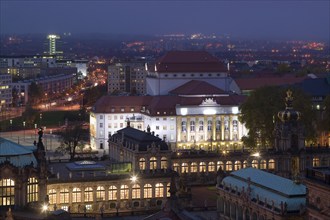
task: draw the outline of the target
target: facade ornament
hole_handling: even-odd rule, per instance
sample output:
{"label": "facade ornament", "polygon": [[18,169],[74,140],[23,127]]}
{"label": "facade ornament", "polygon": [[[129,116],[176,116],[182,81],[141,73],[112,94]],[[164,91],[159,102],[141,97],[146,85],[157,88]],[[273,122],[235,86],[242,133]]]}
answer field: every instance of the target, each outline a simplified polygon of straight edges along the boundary
{"label": "facade ornament", "polygon": [[217,103],[216,100],[215,100],[212,98],[206,98],[205,101],[204,99],[200,105],[201,106],[219,106],[221,105]]}

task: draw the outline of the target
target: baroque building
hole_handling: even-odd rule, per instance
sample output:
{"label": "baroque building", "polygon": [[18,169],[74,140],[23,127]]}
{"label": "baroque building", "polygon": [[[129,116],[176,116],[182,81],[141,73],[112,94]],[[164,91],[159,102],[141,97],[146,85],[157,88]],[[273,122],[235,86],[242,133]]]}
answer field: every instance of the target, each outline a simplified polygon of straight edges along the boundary
{"label": "baroque building", "polygon": [[2,138],[0,138],[0,208],[7,208],[9,207],[22,208],[28,205],[33,206],[32,203],[41,203],[47,202],[46,189],[47,185],[47,171],[44,147],[42,141],[42,132],[40,129],[39,134],[39,142],[34,146],[23,146]]}

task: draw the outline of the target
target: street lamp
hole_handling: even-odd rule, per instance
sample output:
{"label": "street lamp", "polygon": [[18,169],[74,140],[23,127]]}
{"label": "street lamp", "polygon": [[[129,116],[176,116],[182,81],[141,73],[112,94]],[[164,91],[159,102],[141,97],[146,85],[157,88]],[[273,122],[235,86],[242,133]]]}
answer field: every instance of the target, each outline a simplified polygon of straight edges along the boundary
{"label": "street lamp", "polygon": [[41,112],[39,116],[40,120],[40,127],[42,127],[42,114]]}
{"label": "street lamp", "polygon": [[34,124],[35,132],[35,138],[34,138],[36,142],[37,127],[37,124]]}
{"label": "street lamp", "polygon": [[26,123],[27,122],[23,121],[23,125],[24,129],[23,127],[23,132],[24,142],[25,140],[25,129]]}
{"label": "street lamp", "polygon": [[13,123],[12,119],[10,119],[10,123],[11,131],[11,139],[12,137],[12,121]]}
{"label": "street lamp", "polygon": [[252,166],[253,164],[252,165],[253,159],[251,162],[251,158],[253,157],[258,159],[259,157],[260,159],[261,154],[260,156],[260,152],[256,152],[254,153],[249,155],[247,159],[247,166],[250,167],[254,167]]}
{"label": "street lamp", "polygon": [[133,182],[131,183],[136,183],[137,179],[138,179],[136,175],[134,175],[129,179]]}

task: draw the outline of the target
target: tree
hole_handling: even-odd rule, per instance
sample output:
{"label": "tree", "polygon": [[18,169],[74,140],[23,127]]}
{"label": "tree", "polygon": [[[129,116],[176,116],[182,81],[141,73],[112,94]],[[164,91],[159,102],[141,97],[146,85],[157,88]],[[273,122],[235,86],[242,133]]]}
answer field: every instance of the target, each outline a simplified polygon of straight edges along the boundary
{"label": "tree", "polygon": [[35,105],[40,103],[43,99],[44,95],[42,87],[34,82],[33,81],[29,87],[29,103],[30,101],[31,105]]}
{"label": "tree", "polygon": [[[248,136],[242,139],[244,143],[247,147],[254,148],[259,146],[264,147],[272,147],[274,142],[274,135],[273,133],[275,125],[279,120],[277,116],[278,112],[285,109],[285,104],[284,100],[287,89],[275,87],[263,87],[252,92],[250,97],[240,106],[241,113],[240,120],[249,129]],[[315,112],[312,107],[311,98],[305,94],[302,90],[296,89],[291,89],[293,92],[293,108],[302,113],[301,119],[300,120],[304,127],[307,141],[315,139]]]}
{"label": "tree", "polygon": [[70,157],[70,160],[74,160],[76,153],[77,147],[79,147],[84,144],[85,141],[87,141],[89,132],[88,134],[88,129],[85,129],[82,123],[80,122],[76,122],[72,124],[67,126],[64,129],[58,133],[60,137],[61,141],[61,145],[57,149],[57,151],[64,153],[69,153]]}
{"label": "tree", "polygon": [[32,106],[28,103],[27,103],[24,113],[22,115],[23,120],[25,121],[27,125],[33,125],[36,121],[37,118],[39,114],[39,111],[38,110],[33,108],[33,106]]}
{"label": "tree", "polygon": [[324,100],[322,104],[323,109],[322,110],[322,115],[321,119],[320,128],[322,131],[329,132],[330,130],[330,95],[328,95]]}

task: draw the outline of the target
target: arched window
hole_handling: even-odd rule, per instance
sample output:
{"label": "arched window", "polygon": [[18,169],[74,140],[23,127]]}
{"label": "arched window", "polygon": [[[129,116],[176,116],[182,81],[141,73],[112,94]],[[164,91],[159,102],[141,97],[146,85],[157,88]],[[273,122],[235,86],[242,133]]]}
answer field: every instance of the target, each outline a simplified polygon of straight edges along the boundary
{"label": "arched window", "polygon": [[208,125],[207,129],[208,131],[212,131],[212,121],[210,120],[208,120]]}
{"label": "arched window", "polygon": [[161,157],[161,169],[167,169],[167,158],[165,157]]}
{"label": "arched window", "polygon": [[243,163],[243,168],[245,168],[249,165],[248,164],[247,160],[244,160]]}
{"label": "arched window", "polygon": [[60,202],[61,204],[65,203],[69,203],[69,190],[66,188],[62,188],[60,191]]}
{"label": "arched window", "polygon": [[320,159],[318,157],[314,157],[313,160],[313,167],[317,167],[320,166]]}
{"label": "arched window", "polygon": [[140,186],[138,184],[134,184],[132,187],[132,199],[139,199],[141,196]]}
{"label": "arched window", "polygon": [[167,183],[166,190],[166,196],[169,197],[170,197],[170,183]]}
{"label": "arched window", "polygon": [[199,121],[199,131],[203,131],[204,129],[204,122],[203,121]]}
{"label": "arched window", "polygon": [[38,180],[34,177],[28,179],[27,192],[27,201],[29,202],[38,201]]}
{"label": "arched window", "polygon": [[105,188],[102,186],[98,186],[96,192],[96,199],[97,201],[101,201],[105,200]]}
{"label": "arched window", "polygon": [[157,183],[155,186],[155,197],[163,197],[164,195],[164,187],[162,183]]}
{"label": "arched window", "polygon": [[267,165],[266,164],[266,160],[261,160],[260,163],[260,169],[266,169]]}
{"label": "arched window", "polygon": [[216,120],[216,131],[221,131],[221,121],[220,120]]}
{"label": "arched window", "polygon": [[224,169],[224,163],[221,161],[217,161],[217,170],[219,170],[220,166],[223,171]]}
{"label": "arched window", "polygon": [[182,121],[181,126],[182,132],[186,132],[186,121]]}
{"label": "arched window", "polygon": [[202,172],[206,172],[206,163],[204,162],[200,162],[199,167],[199,171]]}
{"label": "arched window", "polygon": [[190,121],[190,131],[193,132],[195,131],[195,121]]}
{"label": "arched window", "polygon": [[258,161],[257,160],[253,160],[252,163],[252,167],[254,168],[258,168]]}
{"label": "arched window", "polygon": [[115,186],[110,186],[109,189],[109,200],[117,200],[117,187]]}
{"label": "arched window", "polygon": [[192,162],[191,165],[191,173],[193,173],[197,172],[197,163],[196,162]]}
{"label": "arched window", "polygon": [[208,167],[208,171],[210,172],[214,172],[215,170],[215,163],[213,162],[209,162]]}
{"label": "arched window", "polygon": [[227,161],[226,164],[226,171],[232,171],[232,162],[231,161]]}
{"label": "arched window", "polygon": [[174,163],[173,165],[173,169],[175,172],[179,172],[179,164],[178,163]]}
{"label": "arched window", "polygon": [[144,187],[144,198],[152,198],[152,188],[151,184],[145,184]]}
{"label": "arched window", "polygon": [[146,168],[146,162],[145,158],[140,158],[139,161],[139,169],[141,170],[145,170]]}
{"label": "arched window", "polygon": [[235,161],[234,168],[234,170],[238,170],[241,169],[241,162],[239,161]]}
{"label": "arched window", "polygon": [[129,197],[129,187],[126,185],[121,185],[120,190],[120,199],[128,199]]}
{"label": "arched window", "polygon": [[89,202],[93,201],[93,191],[92,187],[87,187],[86,189],[85,187],[84,194],[84,200],[85,202]]}
{"label": "arched window", "polygon": [[57,193],[55,189],[52,189],[48,191],[49,199],[49,203],[52,204],[56,204],[57,202]]}
{"label": "arched window", "polygon": [[157,168],[157,161],[156,157],[151,157],[150,160],[150,170],[156,170]]}
{"label": "arched window", "polygon": [[188,163],[182,163],[181,170],[182,173],[188,173]]}
{"label": "arched window", "polygon": [[270,159],[268,162],[268,169],[270,170],[274,170],[275,168],[275,160],[274,159]]}
{"label": "arched window", "polygon": [[11,179],[1,179],[0,182],[0,206],[5,206],[14,205],[15,203],[15,193],[14,195],[15,189],[15,182]]}
{"label": "arched window", "polygon": [[75,203],[81,202],[81,189],[79,188],[73,188],[72,193],[72,202]]}

